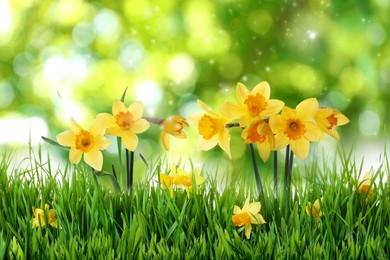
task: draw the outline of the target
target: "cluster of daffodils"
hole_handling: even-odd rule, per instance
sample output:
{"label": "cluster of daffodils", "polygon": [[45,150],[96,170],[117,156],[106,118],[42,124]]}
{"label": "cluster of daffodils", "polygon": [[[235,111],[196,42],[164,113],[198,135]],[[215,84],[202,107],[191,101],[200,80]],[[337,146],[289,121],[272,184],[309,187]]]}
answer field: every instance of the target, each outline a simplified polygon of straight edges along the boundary
{"label": "cluster of daffodils", "polygon": [[164,189],[169,189],[172,198],[174,194],[174,187],[179,188],[184,188],[187,192],[189,198],[193,187],[197,187],[196,188],[205,182],[204,177],[199,174],[199,171],[196,167],[193,172],[187,172],[181,168],[176,168],[176,164],[172,164],[171,169],[171,173],[170,175],[163,173],[160,174],[160,182],[163,186]]}
{"label": "cluster of daffodils", "polygon": [[[238,83],[236,89],[236,93],[238,104],[227,101],[220,106],[221,115],[211,110],[202,101],[198,100],[198,104],[205,112],[193,116],[189,118],[189,123],[198,128],[199,137],[198,144],[198,148],[202,150],[209,150],[218,144],[227,154],[231,158],[229,128],[233,126],[239,126],[244,129],[241,136],[246,144],[257,144],[259,154],[263,161],[267,161],[272,150],[278,150],[290,145],[293,152],[301,159],[305,159],[308,155],[310,146],[310,142],[317,142],[322,140],[325,133],[339,140],[339,136],[334,127],[349,123],[349,119],[337,110],[330,108],[319,108],[317,99],[313,98],[307,99],[298,104],[295,109],[285,106],[284,102],[274,99],[270,99],[270,85],[266,82],[261,82],[249,91],[244,84]],[[238,125],[233,123],[232,120],[238,120]]]}
{"label": "cluster of daffodils", "polygon": [[187,138],[182,128],[189,127],[185,119],[179,116],[175,116],[165,119],[147,118],[143,118],[144,107],[142,103],[138,101],[126,107],[123,102],[117,100],[113,102],[112,110],[112,114],[104,113],[98,114],[92,123],[89,130],[84,129],[71,118],[71,129],[58,134],[56,138],[59,144],[66,147],[70,147],[69,158],[70,162],[74,164],[78,164],[83,156],[85,162],[96,170],[101,171],[103,164],[103,159],[102,150],[106,149],[111,145],[111,141],[104,136],[106,135],[120,137],[125,148],[129,151],[135,151],[139,142],[137,135],[146,131],[150,126],[149,121],[157,124],[162,125],[162,138],[165,149],[169,150],[169,136],[173,136],[179,138]]}

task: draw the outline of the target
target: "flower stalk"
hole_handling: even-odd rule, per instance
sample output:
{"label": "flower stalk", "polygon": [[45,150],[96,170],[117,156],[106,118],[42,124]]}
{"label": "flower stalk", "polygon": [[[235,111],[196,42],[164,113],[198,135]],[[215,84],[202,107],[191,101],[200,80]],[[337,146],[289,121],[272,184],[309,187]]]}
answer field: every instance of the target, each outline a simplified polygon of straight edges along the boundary
{"label": "flower stalk", "polygon": [[262,185],[260,177],[259,171],[256,160],[253,144],[249,144],[250,148],[251,154],[254,170],[256,181],[256,185],[259,196],[262,195],[263,188]]}

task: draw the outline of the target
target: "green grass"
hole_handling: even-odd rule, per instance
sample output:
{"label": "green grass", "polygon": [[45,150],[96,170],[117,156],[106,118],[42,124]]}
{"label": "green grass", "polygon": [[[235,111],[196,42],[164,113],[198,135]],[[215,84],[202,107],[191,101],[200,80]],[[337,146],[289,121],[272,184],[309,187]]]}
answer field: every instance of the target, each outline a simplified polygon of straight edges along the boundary
{"label": "green grass", "polygon": [[[337,158],[341,166],[324,161],[314,162],[293,169],[293,193],[288,204],[281,199],[275,206],[272,180],[263,179],[264,196],[260,198],[262,205],[261,212],[267,223],[261,226],[253,226],[251,239],[247,240],[240,228],[234,227],[231,219],[234,205],[242,206],[247,196],[256,201],[254,178],[240,178],[245,171],[252,173],[252,167],[235,173],[221,184],[226,188],[221,192],[217,192],[217,178],[209,177],[198,194],[192,193],[189,200],[185,191],[176,191],[173,199],[168,192],[149,182],[155,183],[159,172],[168,168],[170,162],[157,162],[148,173],[144,181],[135,185],[131,195],[115,193],[96,185],[88,168],[68,166],[62,171],[52,168],[49,161],[44,163],[40,149],[36,157],[31,154],[30,166],[25,169],[8,169],[13,155],[3,152],[0,164],[0,258],[55,259],[77,259],[81,257],[99,259],[128,259],[132,258],[149,259],[186,258],[190,259],[271,258],[285,259],[290,258],[321,259],[377,258],[385,260],[390,253],[390,182],[383,183],[383,177],[389,173],[389,164],[386,156],[382,167],[372,175],[376,181],[374,197],[366,204],[357,191],[358,184],[356,180],[361,173],[361,164],[356,164],[352,159],[352,153],[339,153]],[[38,207],[46,202],[55,209],[61,229],[32,227],[32,207]],[[322,196],[323,200],[322,208],[324,215],[318,222],[305,213],[305,205]],[[207,176],[215,176],[214,172],[206,172]],[[35,184],[27,180],[37,178]],[[58,177],[62,179],[62,183],[57,182]]]}

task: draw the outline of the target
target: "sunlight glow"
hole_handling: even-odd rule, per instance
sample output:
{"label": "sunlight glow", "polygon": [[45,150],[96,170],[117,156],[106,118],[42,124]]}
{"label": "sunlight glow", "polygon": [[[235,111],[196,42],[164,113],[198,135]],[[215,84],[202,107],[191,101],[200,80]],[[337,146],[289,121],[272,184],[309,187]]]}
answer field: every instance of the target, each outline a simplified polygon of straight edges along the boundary
{"label": "sunlight glow", "polygon": [[12,28],[13,22],[9,5],[9,0],[0,0],[0,15],[1,19],[0,26],[0,35],[3,34],[10,32]]}
{"label": "sunlight glow", "polygon": [[32,145],[38,144],[41,140],[41,136],[47,136],[48,132],[48,127],[45,121],[40,117],[22,118],[18,118],[14,115],[13,118],[0,119],[0,144],[10,144],[14,143],[21,144],[26,144],[30,139]]}

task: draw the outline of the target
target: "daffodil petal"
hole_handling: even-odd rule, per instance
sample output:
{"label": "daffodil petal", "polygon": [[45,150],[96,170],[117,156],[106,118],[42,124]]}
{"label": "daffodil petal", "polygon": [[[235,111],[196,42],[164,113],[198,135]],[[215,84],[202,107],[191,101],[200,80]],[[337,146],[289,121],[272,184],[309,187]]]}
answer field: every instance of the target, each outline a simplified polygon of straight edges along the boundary
{"label": "daffodil petal", "polygon": [[268,104],[266,108],[261,114],[263,116],[268,117],[272,115],[274,115],[280,112],[282,109],[284,105],[284,102],[274,99],[270,99],[272,100],[267,101]]}
{"label": "daffodil petal", "polygon": [[253,124],[256,121],[260,120],[262,118],[256,117],[252,117],[249,115],[245,115],[241,117],[239,121],[240,126],[243,127],[249,126]]}
{"label": "daffodil petal", "polygon": [[74,164],[78,164],[80,161],[82,157],[83,152],[82,151],[75,148],[76,147],[71,147],[69,154],[69,158],[70,162]]}
{"label": "daffodil petal", "polygon": [[144,106],[143,106],[142,102],[138,101],[136,101],[128,107],[128,111],[132,114],[133,118],[134,122],[135,121],[141,118],[143,114],[144,110]]}
{"label": "daffodil petal", "polygon": [[237,214],[241,213],[241,208],[237,206],[234,206],[233,213],[234,214],[236,215]]}
{"label": "daffodil petal", "polygon": [[338,121],[337,125],[344,125],[350,122],[350,121],[346,116],[341,113],[337,114],[336,115],[336,119],[337,117]]}
{"label": "daffodil petal", "polygon": [[247,239],[250,239],[252,228],[251,224],[249,223],[247,224],[245,224],[245,235]]}
{"label": "daffodil petal", "polygon": [[312,121],[315,116],[318,110],[318,102],[316,98],[311,98],[304,100],[298,104],[296,108],[296,112],[297,118],[303,121]]}
{"label": "daffodil petal", "polygon": [[268,141],[267,140],[259,144],[257,144],[257,147],[260,158],[265,162],[268,160],[271,152],[271,147]]}
{"label": "daffodil petal", "polygon": [[76,135],[80,134],[79,133],[82,129],[75,121],[72,117],[71,119],[71,131]]}
{"label": "daffodil petal", "polygon": [[260,211],[261,207],[261,206],[260,202],[252,202],[254,203],[250,203],[247,208],[246,210],[251,214],[249,215],[253,215],[256,214]]}
{"label": "daffodil petal", "polygon": [[161,133],[162,142],[165,149],[165,150],[169,151],[170,143],[170,138],[168,134],[166,134],[163,130]]}
{"label": "daffodil petal", "polygon": [[251,223],[253,224],[257,224],[261,225],[266,223],[266,222],[261,214],[257,213],[259,214],[255,214],[253,217],[251,214]]}
{"label": "daffodil petal", "polygon": [[242,117],[245,113],[245,109],[241,106],[235,104],[231,102],[225,102],[221,105],[220,110],[222,114],[222,115],[230,120],[238,119],[238,118]]}
{"label": "daffodil petal", "polygon": [[76,137],[76,135],[70,130],[66,130],[57,135],[56,138],[59,144],[65,146],[69,146],[67,147],[73,146],[75,145]]}
{"label": "daffodil petal", "polygon": [[107,113],[101,113],[97,115],[96,118],[97,119],[101,121],[101,125],[102,123],[106,128],[110,128],[117,125],[116,122],[116,120],[114,116]]}
{"label": "daffodil petal", "polygon": [[137,147],[138,143],[138,138],[134,133],[128,132],[126,134],[122,136],[122,141],[126,149],[130,151],[135,151]]}
{"label": "daffodil petal", "polygon": [[281,116],[284,121],[292,118],[296,118],[296,114],[295,110],[287,106],[284,106],[282,109],[282,111]]}
{"label": "daffodil petal", "polygon": [[269,100],[270,96],[270,88],[269,84],[265,81],[263,81],[256,85],[251,92],[252,95],[254,95],[258,93],[262,95],[265,99],[266,101]]}
{"label": "daffodil petal", "polygon": [[341,139],[340,138],[339,134],[338,133],[334,127],[333,128],[329,130],[330,129],[325,129],[328,131],[324,131],[324,132],[337,140]]}
{"label": "daffodil petal", "polygon": [[310,122],[306,122],[305,125],[305,129],[306,131],[304,135],[308,140],[314,142],[318,142],[322,140],[323,138],[323,131],[317,126],[314,123]]}
{"label": "daffodil petal", "polygon": [[201,136],[199,136],[197,144],[198,149],[206,151],[207,150],[209,150],[216,146],[218,142],[218,138],[216,136],[208,140],[206,140]]}
{"label": "daffodil petal", "polygon": [[90,133],[95,136],[98,135],[104,135],[106,131],[107,127],[106,128],[105,120],[103,120],[100,118],[94,118],[96,119],[92,122],[90,130]]}
{"label": "daffodil petal", "polygon": [[279,133],[284,131],[286,127],[286,121],[282,120],[282,119],[281,115],[274,115],[269,118],[269,125],[271,128],[273,133]]}
{"label": "daffodil petal", "polygon": [[96,149],[94,149],[86,153],[84,153],[84,161],[93,168],[98,171],[99,171],[102,169],[103,163],[103,156],[101,151]]}
{"label": "daffodil petal", "polygon": [[273,149],[276,150],[282,149],[288,145],[290,141],[288,137],[282,132],[275,135],[275,144]]}
{"label": "daffodil petal", "polygon": [[230,159],[231,159],[230,144],[230,135],[228,131],[224,131],[219,135],[218,139],[218,143],[221,148],[226,152]]}
{"label": "daffodil petal", "polygon": [[199,120],[206,114],[204,113],[198,113],[194,115],[188,117],[187,120],[189,124],[195,127],[198,127]]}
{"label": "daffodil petal", "polygon": [[219,116],[219,115],[212,111],[204,102],[199,99],[198,98],[197,102],[200,107],[205,111],[210,114],[215,116]]}
{"label": "daffodil petal", "polygon": [[113,136],[121,136],[125,135],[126,132],[121,128],[117,126],[114,126],[112,127],[108,129],[107,128],[106,135]]}
{"label": "daffodil petal", "polygon": [[240,105],[244,105],[244,103],[247,97],[250,93],[249,91],[244,84],[240,83],[237,83],[236,88],[236,96],[238,101]]}
{"label": "daffodil petal", "polygon": [[307,157],[309,153],[310,143],[307,139],[303,138],[302,138],[295,140],[291,141],[291,149],[294,153],[299,159],[303,160]]}
{"label": "daffodil petal", "polygon": [[150,126],[149,122],[147,120],[143,119],[138,119],[140,120],[135,121],[131,127],[131,130],[135,133],[141,133],[146,131]]}
{"label": "daffodil petal", "polygon": [[126,107],[123,103],[124,102],[118,101],[120,100],[115,100],[112,107],[112,114],[115,116],[120,113],[120,112],[125,113],[128,111]]}
{"label": "daffodil petal", "polygon": [[99,150],[104,150],[110,146],[112,142],[110,140],[103,136],[99,135],[100,136],[95,136],[95,142],[94,147]]}

